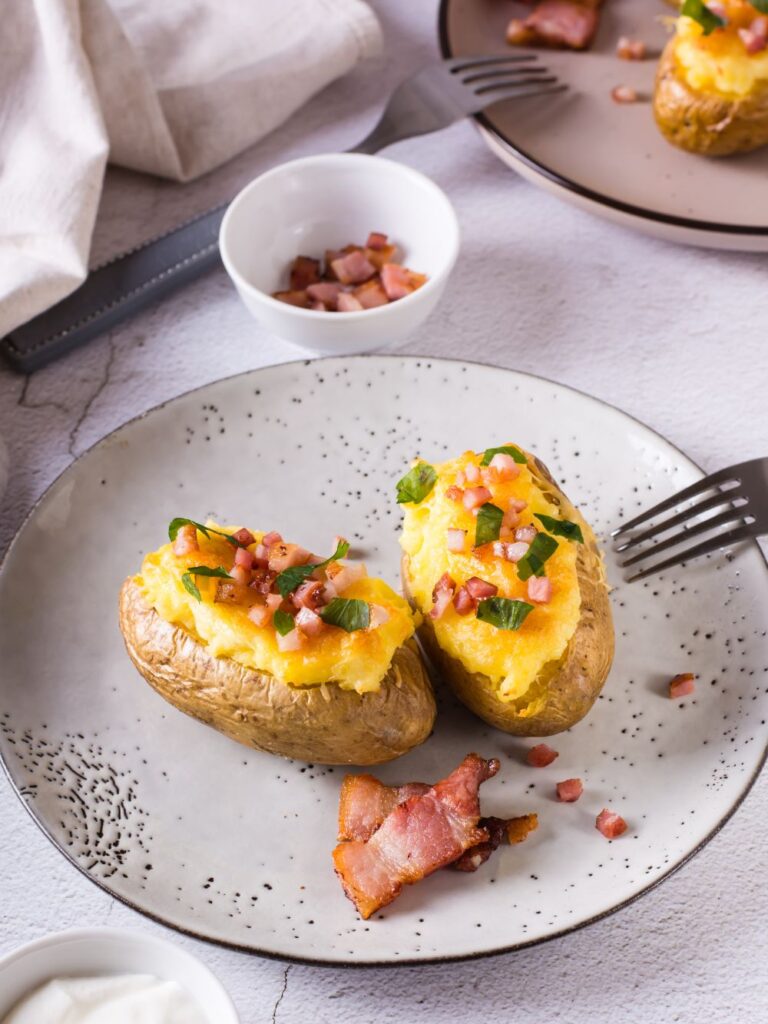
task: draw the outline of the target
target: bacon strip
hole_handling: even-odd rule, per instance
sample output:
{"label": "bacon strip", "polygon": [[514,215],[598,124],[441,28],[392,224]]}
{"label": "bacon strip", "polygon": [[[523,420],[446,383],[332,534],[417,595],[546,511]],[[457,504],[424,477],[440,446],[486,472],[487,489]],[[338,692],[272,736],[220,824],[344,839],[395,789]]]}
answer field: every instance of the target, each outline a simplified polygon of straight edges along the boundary
{"label": "bacon strip", "polygon": [[413,795],[395,807],[368,841],[355,840],[339,844],[333,852],[334,865],[347,895],[354,903],[361,916],[366,919],[398,896],[404,885],[413,884],[457,859],[469,848],[490,839],[489,832],[479,826],[480,813],[478,791],[481,783],[496,774],[499,768],[498,760],[487,760],[470,753],[453,773],[421,795]]}

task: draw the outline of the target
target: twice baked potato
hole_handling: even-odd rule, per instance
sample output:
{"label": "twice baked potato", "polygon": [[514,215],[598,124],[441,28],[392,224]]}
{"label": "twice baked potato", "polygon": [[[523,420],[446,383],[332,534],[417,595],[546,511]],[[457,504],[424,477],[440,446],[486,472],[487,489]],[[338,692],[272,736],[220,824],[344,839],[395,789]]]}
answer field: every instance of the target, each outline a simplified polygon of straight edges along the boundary
{"label": "twice baked potato", "polygon": [[265,534],[175,519],[170,528],[171,542],[145,557],[140,575],[127,578],[120,593],[119,620],[128,653],[144,679],[172,705],[246,745],[283,756],[317,763],[371,765],[395,759],[426,739],[431,732],[436,712],[433,694],[414,637],[415,620],[407,602],[382,581],[366,576],[364,566],[341,562],[349,545],[340,540],[332,557],[323,561],[274,533]]}
{"label": "twice baked potato", "polygon": [[492,725],[515,735],[542,736],[565,730],[585,716],[596,699],[610,670],[614,648],[614,633],[602,561],[593,532],[538,459],[512,444],[478,454],[471,452],[437,466],[418,463],[403,480],[421,479],[423,485],[399,487],[398,499],[404,506],[402,575],[404,591],[424,618],[417,633],[438,675],[474,713]]}
{"label": "twice baked potato", "polygon": [[661,56],[656,78],[653,105],[655,119],[662,133],[672,144],[694,153],[710,156],[721,156],[750,151],[768,144],[768,17],[746,0],[720,0],[716,13],[702,3],[683,6],[697,16],[682,15],[677,19],[674,36],[669,40]]}

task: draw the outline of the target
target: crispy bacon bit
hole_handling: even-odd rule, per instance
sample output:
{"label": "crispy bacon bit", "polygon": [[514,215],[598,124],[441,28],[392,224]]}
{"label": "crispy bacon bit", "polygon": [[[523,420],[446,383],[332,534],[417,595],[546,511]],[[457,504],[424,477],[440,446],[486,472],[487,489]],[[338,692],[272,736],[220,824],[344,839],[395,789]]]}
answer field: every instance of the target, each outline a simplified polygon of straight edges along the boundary
{"label": "crispy bacon bit", "polygon": [[527,595],[529,600],[541,604],[547,603],[552,599],[553,588],[551,580],[545,576],[542,577],[530,576],[527,582]]}
{"label": "crispy bacon bit", "polygon": [[358,284],[371,278],[377,270],[368,260],[362,252],[356,250],[332,261],[331,265],[337,279],[344,284]]}
{"label": "crispy bacon bit", "polygon": [[642,40],[629,38],[631,37],[623,36],[619,38],[616,51],[618,57],[625,60],[636,61],[645,59],[646,55],[646,45]]}
{"label": "crispy bacon bit", "polygon": [[573,778],[562,781],[556,784],[556,791],[558,799],[562,802],[574,802],[578,800],[583,792],[583,784],[580,778]]}
{"label": "crispy bacon bit", "polygon": [[570,0],[542,0],[525,19],[512,19],[507,28],[507,42],[513,45],[533,45],[580,50],[585,49],[592,43],[597,27],[598,21],[596,5]]}
{"label": "crispy bacon bit", "polygon": [[446,534],[447,544],[448,550],[454,553],[459,553],[465,551],[466,541],[466,537],[467,531],[459,529],[447,529]]}
{"label": "crispy bacon bit", "polygon": [[614,839],[622,835],[628,828],[626,821],[619,815],[606,808],[602,810],[596,819],[596,827],[607,839]]}
{"label": "crispy bacon bit", "polygon": [[535,538],[538,532],[537,528],[531,524],[515,529],[515,540],[518,542],[523,542],[530,545]]}
{"label": "crispy bacon bit", "polygon": [[478,825],[480,816],[478,789],[481,783],[496,774],[500,763],[496,760],[487,761],[471,753],[448,778],[438,783],[425,794],[413,796],[394,808],[368,842],[352,841],[338,845],[333,854],[335,869],[347,894],[364,920],[397,897],[405,885],[414,883],[455,860],[469,848],[489,839],[489,832]]}
{"label": "crispy bacon bit", "polygon": [[462,500],[465,508],[470,511],[479,507],[490,500],[492,495],[489,489],[483,486],[467,488],[464,492]]}
{"label": "crispy bacon bit", "polygon": [[453,600],[454,607],[458,614],[465,615],[474,610],[475,602],[464,584],[457,590]]}
{"label": "crispy bacon bit", "polygon": [[271,545],[269,551],[269,568],[273,571],[279,573],[293,566],[306,564],[310,557],[310,553],[298,545],[279,541]]}
{"label": "crispy bacon bit", "polygon": [[264,535],[261,542],[264,547],[268,549],[273,545],[282,541],[282,537],[277,531],[271,531]]}
{"label": "crispy bacon bit", "polygon": [[251,532],[245,528],[241,528],[232,535],[234,540],[236,540],[239,544],[248,546],[255,543],[255,538]]}
{"label": "crispy bacon bit", "polygon": [[492,549],[495,556],[500,557],[508,561],[516,563],[526,554],[530,546],[529,544],[522,542],[518,542],[510,543],[501,541],[497,541],[493,543]]}
{"label": "crispy bacon bit", "polygon": [[314,580],[307,580],[299,585],[291,596],[292,602],[296,608],[307,608],[313,610],[317,609],[323,602],[323,585],[320,581]]}
{"label": "crispy bacon bit", "polygon": [[366,247],[376,250],[382,250],[387,246],[388,240],[388,235],[378,232],[371,232],[368,237],[366,244]]}
{"label": "crispy bacon bit", "polygon": [[506,453],[496,453],[491,460],[488,468],[493,471],[499,481],[510,481],[515,479],[520,473],[520,467],[510,455]]}
{"label": "crispy bacon bit", "polygon": [[695,676],[691,673],[683,673],[675,676],[669,683],[669,697],[672,699],[677,699],[688,695],[694,692],[695,688]]}
{"label": "crispy bacon bit", "polygon": [[479,482],[481,478],[480,468],[472,463],[469,463],[465,468],[463,472],[465,481],[472,484],[475,484]]}
{"label": "crispy bacon bit", "polygon": [[614,102],[621,104],[628,104],[637,102],[640,96],[634,88],[625,85],[621,85],[613,88],[611,92],[611,96]]}
{"label": "crispy bacon bit", "polygon": [[324,629],[324,623],[321,617],[313,610],[307,606],[303,606],[299,610],[295,618],[296,627],[306,636],[312,637],[317,635]]}
{"label": "crispy bacon bit", "polygon": [[243,586],[248,586],[251,581],[251,575],[250,570],[247,569],[242,565],[235,563],[230,571],[230,574],[234,580]]}
{"label": "crispy bacon bit", "polygon": [[383,606],[372,603],[369,607],[369,624],[368,629],[370,630],[378,628],[382,625],[389,621],[390,615],[389,611]]}
{"label": "crispy bacon bit", "polygon": [[308,293],[304,290],[291,291],[291,290],[273,292],[273,298],[284,303],[299,307],[306,308],[309,303]]}
{"label": "crispy bacon bit", "polygon": [[300,255],[295,258],[290,270],[290,288],[295,291],[306,290],[308,286],[320,280],[320,261],[310,257]]}
{"label": "crispy bacon bit", "polygon": [[240,548],[236,548],[234,560],[235,564],[249,570],[253,568],[255,561],[255,555],[246,548]]}
{"label": "crispy bacon bit", "polygon": [[303,644],[304,640],[303,634],[297,628],[293,628],[289,633],[282,635],[276,632],[276,641],[279,650],[284,653],[298,651]]}
{"label": "crispy bacon bit", "polygon": [[531,748],[527,753],[526,760],[529,765],[539,768],[549,766],[559,756],[558,752],[546,744],[542,743]]}
{"label": "crispy bacon bit", "polygon": [[346,292],[340,292],[337,301],[337,311],[342,312],[355,312],[360,311],[364,308],[362,304],[353,294]]}
{"label": "crispy bacon bit", "polygon": [[252,577],[249,586],[258,593],[265,595],[269,594],[277,574],[277,573],[265,567],[258,567],[252,571]]}
{"label": "crispy bacon bit", "polygon": [[247,614],[254,624],[260,627],[266,627],[271,623],[274,611],[264,604],[256,604],[249,608]]}
{"label": "crispy bacon bit", "polygon": [[363,284],[354,290],[353,295],[364,309],[369,309],[388,304],[389,300],[386,293],[380,283],[374,279]]}
{"label": "crispy bacon bit", "polygon": [[467,580],[465,585],[467,590],[473,601],[477,602],[495,596],[498,592],[497,586],[478,577],[472,577]]}
{"label": "crispy bacon bit", "polygon": [[768,45],[768,17],[761,16],[754,19],[748,28],[738,28],[738,34],[742,41],[748,54],[751,55],[765,50]]}
{"label": "crispy bacon bit", "polygon": [[342,565],[339,563],[331,563],[326,569],[326,574],[335,589],[336,593],[334,596],[340,595],[353,584],[366,577],[367,573],[366,566],[362,563],[355,563],[347,565]]}
{"label": "crispy bacon bit", "polygon": [[458,502],[463,502],[464,492],[459,486],[451,485],[446,489],[445,496],[450,500]]}
{"label": "crispy bacon bit", "polygon": [[432,594],[433,606],[429,613],[430,617],[434,619],[440,619],[452,601],[456,586],[455,582],[448,573],[444,573],[434,586]]}
{"label": "crispy bacon bit", "polygon": [[310,299],[321,302],[329,309],[336,309],[338,297],[341,290],[341,285],[335,282],[323,281],[310,285],[307,289],[307,293]]}
{"label": "crispy bacon bit", "polygon": [[500,533],[509,536],[519,523],[519,514],[517,510],[511,507],[509,507],[504,513],[501,524]]}
{"label": "crispy bacon bit", "polygon": [[487,831],[489,838],[465,851],[459,858],[448,865],[449,869],[465,872],[474,872],[487,861],[505,838],[507,822],[497,817],[480,818],[479,825]]}
{"label": "crispy bacon bit", "polygon": [[191,524],[185,524],[179,528],[175,539],[173,543],[173,553],[177,557],[199,551],[199,544],[197,538],[197,531],[195,526]]}
{"label": "crispy bacon bit", "polygon": [[537,829],[538,825],[538,818],[537,814],[533,813],[516,817],[509,820],[506,825],[507,837],[510,844],[515,845],[524,841],[531,832]]}

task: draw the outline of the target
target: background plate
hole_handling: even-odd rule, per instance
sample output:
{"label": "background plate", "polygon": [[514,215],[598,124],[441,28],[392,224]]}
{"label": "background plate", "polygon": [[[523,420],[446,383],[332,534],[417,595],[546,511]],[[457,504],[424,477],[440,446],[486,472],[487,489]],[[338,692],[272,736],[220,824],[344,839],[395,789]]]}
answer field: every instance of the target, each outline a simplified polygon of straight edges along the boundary
{"label": "background plate", "polygon": [[[539,453],[601,535],[620,519],[699,477],[699,471],[671,445],[626,415],[565,387],[510,371],[431,359],[371,357],[286,364],[224,380],[183,396],[120,428],[79,459],[54,483],[21,529],[0,571],[0,749],[9,775],[37,822],[72,862],[113,895],[178,929],[261,953],[325,963],[402,963],[480,955],[551,938],[631,901],[678,866],[719,827],[746,793],[763,760],[768,734],[768,644],[765,627],[767,569],[756,545],[745,547],[729,560],[712,559],[643,585],[623,586],[609,561],[618,642],[614,670],[590,718],[553,741],[561,756],[550,769],[530,769],[523,762],[529,743],[492,730],[446,700],[434,735],[422,748],[377,772],[386,780],[437,779],[471,750],[502,758],[502,771],[482,790],[487,814],[539,813],[540,828],[523,846],[503,849],[473,877],[440,871],[369,922],[359,922],[330,867],[342,770],[290,762],[246,749],[172,709],[139,678],[124,652],[116,615],[117,592],[124,576],[138,569],[143,553],[159,544],[173,515],[234,520],[281,531],[321,551],[337,532],[349,537],[371,567],[397,586],[399,513],[393,485],[416,453],[430,459],[511,439]],[[594,830],[594,816],[608,804],[631,823],[627,835],[610,845]],[[667,679],[680,670],[699,675],[695,698],[673,703],[664,696]],[[559,805],[553,798],[554,782],[581,775],[586,793],[576,805]]]}
{"label": "background plate", "polygon": [[[765,183],[768,173],[768,146],[748,155],[710,160],[681,151],[667,143],[655,126],[650,103],[658,55],[670,34],[662,19],[674,13],[660,0],[613,0],[602,9],[600,27],[592,49],[583,53],[536,50],[542,60],[570,89],[566,94],[497,104],[477,119],[486,142],[501,159],[528,179],[593,212],[669,240],[726,249],[768,251],[768,205]],[[440,45],[444,56],[518,51],[505,45],[505,27],[510,18],[527,12],[524,4],[487,0],[442,0],[439,19]],[[616,44],[621,35],[643,39],[655,57],[639,62],[623,61],[615,55]],[[611,90],[618,85],[632,85],[645,101],[623,106],[612,101]]]}

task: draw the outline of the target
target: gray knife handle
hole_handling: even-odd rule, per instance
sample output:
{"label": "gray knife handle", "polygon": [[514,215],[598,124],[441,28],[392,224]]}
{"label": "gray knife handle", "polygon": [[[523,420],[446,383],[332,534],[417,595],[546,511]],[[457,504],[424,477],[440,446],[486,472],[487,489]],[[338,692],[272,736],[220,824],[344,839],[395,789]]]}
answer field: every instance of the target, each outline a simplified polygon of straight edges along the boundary
{"label": "gray knife handle", "polygon": [[225,203],[91,271],[83,284],[54,306],[13,331],[0,341],[0,348],[13,368],[24,373],[33,371],[108,329],[184,284],[188,283],[219,263],[218,236],[219,228],[228,204]]}

